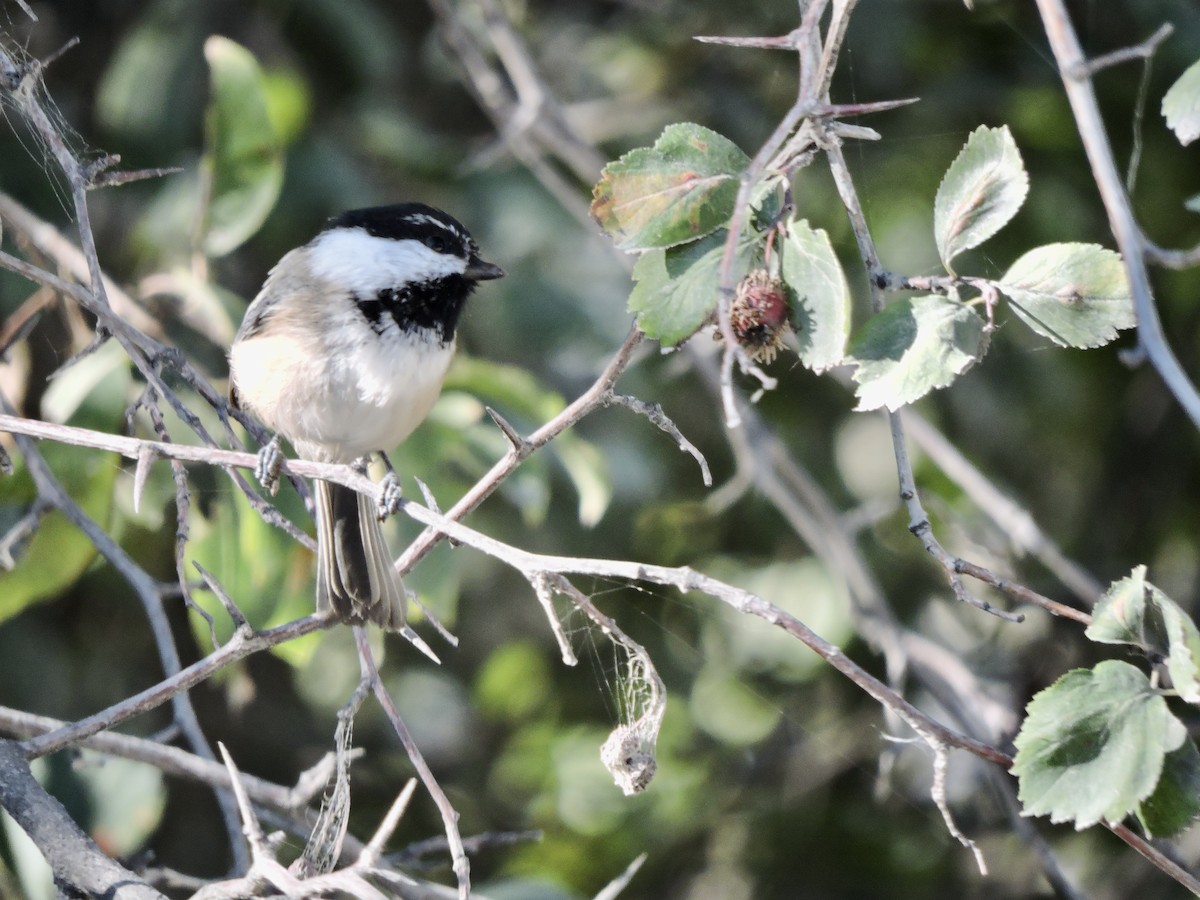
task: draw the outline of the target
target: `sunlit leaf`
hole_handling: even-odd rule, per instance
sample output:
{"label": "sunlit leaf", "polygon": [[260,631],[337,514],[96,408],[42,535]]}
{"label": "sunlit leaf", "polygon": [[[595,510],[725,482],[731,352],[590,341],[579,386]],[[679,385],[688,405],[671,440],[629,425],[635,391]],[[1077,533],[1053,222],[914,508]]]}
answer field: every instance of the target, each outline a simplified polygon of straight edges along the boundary
{"label": "sunlit leaf", "polygon": [[11,860],[12,872],[10,876],[4,855],[0,855],[0,891],[5,891],[0,896],[26,897],[30,900],[48,900],[62,895],[55,887],[54,873],[38,846],[12,818],[8,813],[0,808],[0,838],[4,841],[7,857]]}
{"label": "sunlit leaf", "polygon": [[811,228],[805,220],[791,222],[781,248],[782,278],[794,295],[793,323],[799,346],[799,356],[804,365],[817,372],[821,372],[841,362],[845,354],[850,328],[850,294],[844,273],[825,231]]}
{"label": "sunlit leaf", "polygon": [[263,73],[262,85],[267,114],[282,144],[290,144],[308,124],[311,113],[312,99],[309,88],[301,74],[291,70],[276,70]]}
{"label": "sunlit leaf", "polygon": [[983,321],[970,307],[944,297],[930,295],[896,301],[868,321],[853,343],[847,361],[857,364],[853,377],[857,384],[858,410],[868,410],[883,407],[893,411],[937,388],[945,387],[981,357],[986,349]]}
{"label": "sunlit leaf", "polygon": [[[706,323],[716,307],[726,232],[722,230],[697,241],[675,248],[646,251],[634,267],[633,276],[635,284],[628,301],[629,310],[636,314],[639,327],[650,337],[667,346],[673,346],[687,339]],[[735,279],[746,268],[753,253],[752,245],[743,241],[735,261]]]}
{"label": "sunlit leaf", "polygon": [[1088,348],[1102,345],[1116,338],[1118,330],[1133,327],[1136,323],[1130,289],[1120,254],[1096,245],[1079,243],[1057,243],[1036,248],[1021,256],[997,283],[1000,290],[1009,297],[1018,316],[1035,331],[1062,346]]}
{"label": "sunlit leaf", "polygon": [[227,38],[215,35],[205,42],[205,56],[210,68],[211,95],[206,116],[206,146],[204,165],[209,177],[209,199],[205,212],[204,249],[210,256],[220,256],[235,249],[258,230],[275,204],[283,182],[283,156],[281,143],[269,114],[264,78],[258,64],[250,52]]}
{"label": "sunlit leaf", "polygon": [[1200,632],[1191,618],[1178,604],[1145,579],[1146,567],[1142,565],[1135,568],[1129,577],[1114,582],[1094,608],[1092,622],[1084,633],[1092,640],[1105,643],[1130,644],[1165,658],[1173,686],[1187,702],[1200,703]]}
{"label": "sunlit leaf", "polygon": [[133,25],[122,34],[113,33],[117,41],[106,67],[96,86],[95,106],[97,118],[109,132],[149,142],[178,141],[194,127],[191,116],[179,115],[173,104],[177,104],[183,90],[203,73],[193,49],[199,44],[198,19],[179,4],[160,2],[139,5],[142,13]]}
{"label": "sunlit leaf", "polygon": [[1012,770],[1019,780],[1019,795],[1026,815],[1049,815],[1053,822],[1073,821],[1079,830],[1103,820],[1120,821],[1152,795],[1163,771],[1164,756],[1184,743],[1187,732],[1142,671],[1127,663],[1108,659],[1092,669],[1074,669],[1034,697],[1027,708],[1027,717],[1015,741],[1017,752]]}
{"label": "sunlit leaf", "polygon": [[581,834],[596,836],[610,831],[619,823],[627,808],[620,791],[614,789],[611,777],[601,764],[598,749],[607,736],[601,730],[592,728],[586,729],[577,727],[555,740],[552,750],[552,762],[557,791],[556,811],[563,824]]}
{"label": "sunlit leaf", "polygon": [[1188,68],[1163,97],[1161,111],[1168,125],[1175,133],[1180,143],[1186,146],[1200,137],[1200,60]]}
{"label": "sunlit leaf", "polygon": [[1028,192],[1028,178],[1018,149],[1007,126],[992,128],[982,126],[971,134],[963,149],[948,169],[937,191],[934,212],[934,229],[938,252],[944,266],[949,270],[951,261],[961,252],[978,246],[998,232],[1019,210]]}
{"label": "sunlit leaf", "polygon": [[731,214],[739,185],[739,177],[749,163],[748,157],[728,139],[709,129],[688,122],[669,125],[651,148],[637,148],[606,166],[594,189],[591,213],[621,249],[630,251],[674,246],[709,234],[724,225]]}

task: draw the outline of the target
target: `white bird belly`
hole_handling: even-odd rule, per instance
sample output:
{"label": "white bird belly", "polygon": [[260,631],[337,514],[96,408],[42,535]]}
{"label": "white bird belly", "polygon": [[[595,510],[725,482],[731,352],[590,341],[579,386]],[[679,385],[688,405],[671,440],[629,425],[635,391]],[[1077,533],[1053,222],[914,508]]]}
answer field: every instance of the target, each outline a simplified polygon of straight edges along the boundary
{"label": "white bird belly", "polygon": [[269,427],[292,441],[301,456],[320,461],[349,462],[373,451],[389,451],[403,441],[424,419],[438,397],[455,347],[417,334],[391,334],[325,355],[323,360],[297,357],[295,340],[285,337],[256,336],[231,348],[231,368],[240,400]]}

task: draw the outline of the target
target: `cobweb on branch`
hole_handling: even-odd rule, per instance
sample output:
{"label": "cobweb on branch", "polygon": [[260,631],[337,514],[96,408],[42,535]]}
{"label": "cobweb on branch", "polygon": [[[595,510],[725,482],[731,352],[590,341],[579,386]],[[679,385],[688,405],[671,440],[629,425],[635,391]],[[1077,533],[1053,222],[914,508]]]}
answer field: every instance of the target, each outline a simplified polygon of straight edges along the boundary
{"label": "cobweb on branch", "polygon": [[[14,23],[6,14],[0,24],[0,114],[8,123],[13,134],[32,159],[39,162],[55,189],[56,194],[65,211],[71,211],[70,188],[65,182],[59,155],[65,151],[85,169],[105,164],[113,158],[88,144],[70,124],[50,95],[44,81],[46,70],[52,63],[78,43],[78,39],[73,39],[44,60],[35,59],[14,37]],[[46,128],[28,127],[27,123],[42,117]]]}
{"label": "cobweb on branch", "polygon": [[350,772],[352,756],[353,721],[364,695],[360,689],[339,713],[335,736],[335,763],[332,788],[324,795],[319,815],[302,855],[293,865],[305,877],[332,872],[338,862],[347,830],[350,806]]}
{"label": "cobweb on branch", "polygon": [[[615,621],[600,611],[588,597],[562,576],[542,574],[535,581],[535,587],[562,650],[564,662],[574,666],[576,659],[564,624],[577,610],[589,621],[571,629],[571,635],[583,630],[593,642],[598,632],[610,643],[615,659],[612,688],[617,710],[618,723],[600,748],[600,759],[626,796],[644,791],[657,772],[656,741],[662,726],[666,703],[665,687],[647,651],[623,631]],[[558,615],[553,602],[553,594],[565,596],[573,606],[565,615]]]}

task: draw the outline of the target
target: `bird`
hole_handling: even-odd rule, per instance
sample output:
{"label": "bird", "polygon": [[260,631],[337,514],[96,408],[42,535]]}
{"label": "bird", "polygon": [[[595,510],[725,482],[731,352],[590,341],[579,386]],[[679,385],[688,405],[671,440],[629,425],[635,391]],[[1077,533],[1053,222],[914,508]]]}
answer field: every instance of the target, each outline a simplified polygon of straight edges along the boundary
{"label": "bird", "polygon": [[[270,271],[259,293],[247,308],[229,352],[229,403],[253,415],[278,437],[287,438],[301,459],[332,463],[354,463],[396,448],[422,422],[438,397],[455,350],[457,326],[465,305],[478,283],[503,277],[503,269],[483,259],[474,238],[456,218],[424,203],[409,202],[351,210],[331,218],[309,242],[286,253]],[[340,485],[317,479],[314,486],[317,539],[316,609],[357,625],[370,621],[389,631],[407,630],[406,591],[395,569],[380,526],[381,509],[373,499]]]}

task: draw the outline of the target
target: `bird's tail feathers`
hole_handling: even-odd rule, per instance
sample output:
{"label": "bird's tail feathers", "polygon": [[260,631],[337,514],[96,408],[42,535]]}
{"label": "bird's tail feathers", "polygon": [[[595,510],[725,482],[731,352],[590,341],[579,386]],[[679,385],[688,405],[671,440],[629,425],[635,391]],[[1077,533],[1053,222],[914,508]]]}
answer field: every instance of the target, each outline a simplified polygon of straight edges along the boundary
{"label": "bird's tail feathers", "polygon": [[406,625],[406,598],[403,583],[395,571],[372,499],[344,486],[316,480],[316,499],[318,543],[317,587],[317,612],[334,610],[343,621],[357,624],[369,620],[390,631],[400,631]]}

